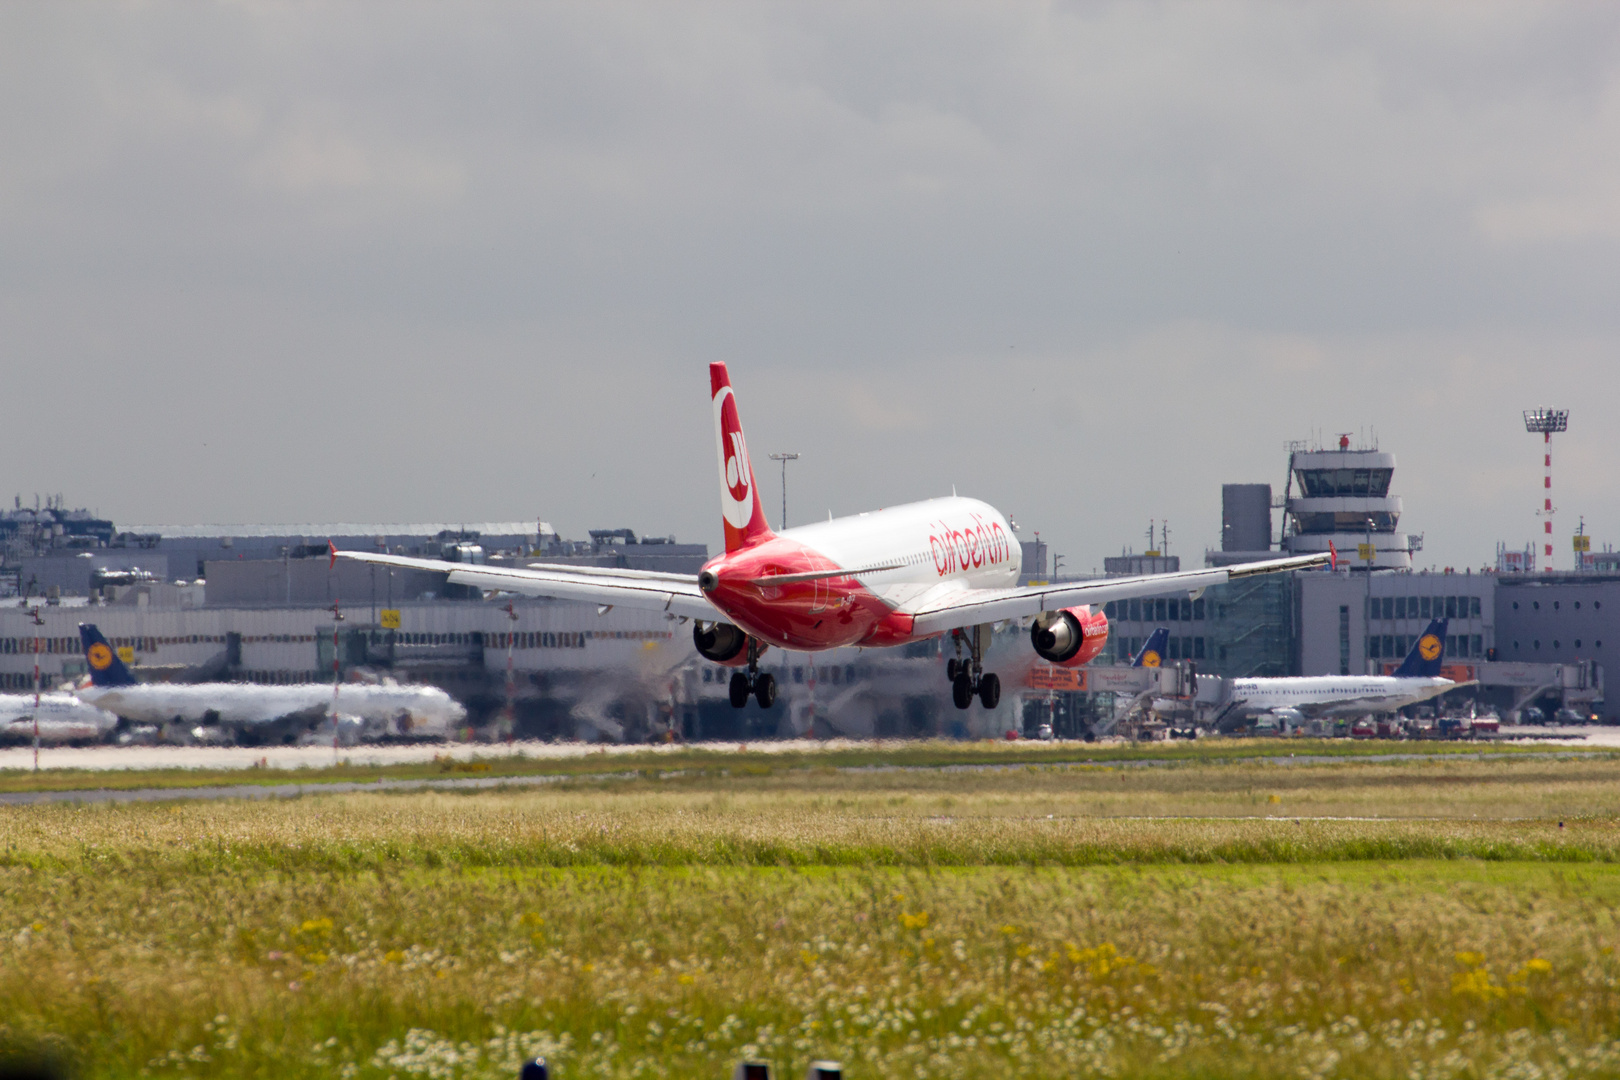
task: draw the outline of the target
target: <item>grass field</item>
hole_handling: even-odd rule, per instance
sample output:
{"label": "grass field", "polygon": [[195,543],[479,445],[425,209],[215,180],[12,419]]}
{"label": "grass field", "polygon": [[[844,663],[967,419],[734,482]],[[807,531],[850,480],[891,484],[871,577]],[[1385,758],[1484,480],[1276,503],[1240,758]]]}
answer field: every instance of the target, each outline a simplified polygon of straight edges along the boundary
{"label": "grass field", "polygon": [[674,771],[719,773],[737,768],[742,760],[751,771],[788,772],[810,768],[910,767],[931,768],[972,765],[1186,763],[1203,764],[1289,758],[1373,759],[1391,757],[1447,758],[1576,756],[1620,759],[1613,749],[1566,746],[1551,750],[1544,746],[1502,743],[1249,739],[1137,744],[1104,744],[942,740],[846,743],[806,750],[792,744],[754,743],[752,753],[739,754],[734,746],[677,746],[572,752],[572,747],[547,747],[551,754],[528,755],[496,744],[469,760],[440,759],[379,765],[340,763],[300,768],[114,768],[0,769],[0,793],[29,791],[189,787],[216,784],[273,784],[432,779],[473,774],[492,777],[613,775],[629,771],[655,775]]}
{"label": "grass field", "polygon": [[1169,765],[858,768],[740,762],[655,778],[582,776],[536,790],[330,795],[285,801],[0,808],[0,1049],[56,1055],[82,1076],[443,1078],[512,1076],[525,1053],[547,1053],[562,1075],[723,1077],[740,1056],[759,1057],[798,1077],[811,1057],[840,1058],[851,1076],[1499,1077],[1620,1075],[1620,763],[1608,756],[1506,756],[1296,764],[1186,758]]}

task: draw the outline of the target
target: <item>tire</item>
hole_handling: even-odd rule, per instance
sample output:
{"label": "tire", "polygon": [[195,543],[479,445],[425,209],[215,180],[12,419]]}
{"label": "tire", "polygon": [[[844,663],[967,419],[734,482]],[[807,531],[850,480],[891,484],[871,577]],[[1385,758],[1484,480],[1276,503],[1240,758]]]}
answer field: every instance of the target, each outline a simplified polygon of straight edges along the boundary
{"label": "tire", "polygon": [[740,671],[733,673],[730,681],[729,692],[731,705],[735,708],[742,708],[746,706],[750,696],[750,691],[746,674]]}
{"label": "tire", "polygon": [[956,658],[947,659],[946,670],[947,681],[954,683],[962,665]]}
{"label": "tire", "polygon": [[953,682],[953,702],[958,709],[968,709],[973,700],[974,694],[971,678],[966,672],[959,672]]}
{"label": "tire", "polygon": [[999,703],[1001,691],[998,675],[992,673],[988,673],[981,676],[978,694],[982,706],[986,709],[995,709]]}
{"label": "tire", "polygon": [[757,702],[762,709],[770,709],[776,701],[777,690],[775,677],[767,672],[757,676],[754,691]]}

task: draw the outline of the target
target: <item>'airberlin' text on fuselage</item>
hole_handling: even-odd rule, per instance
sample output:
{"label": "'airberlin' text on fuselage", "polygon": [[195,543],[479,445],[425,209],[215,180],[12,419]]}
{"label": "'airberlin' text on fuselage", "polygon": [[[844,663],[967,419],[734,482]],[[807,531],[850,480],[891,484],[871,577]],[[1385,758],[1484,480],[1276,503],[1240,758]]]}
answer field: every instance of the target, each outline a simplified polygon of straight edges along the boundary
{"label": "'airberlin' text on fuselage", "polygon": [[932,524],[929,541],[936,569],[940,576],[996,564],[1006,561],[1010,554],[1010,547],[1004,531],[998,521],[987,525],[978,514],[972,514],[970,523],[964,528],[955,528],[942,520]]}

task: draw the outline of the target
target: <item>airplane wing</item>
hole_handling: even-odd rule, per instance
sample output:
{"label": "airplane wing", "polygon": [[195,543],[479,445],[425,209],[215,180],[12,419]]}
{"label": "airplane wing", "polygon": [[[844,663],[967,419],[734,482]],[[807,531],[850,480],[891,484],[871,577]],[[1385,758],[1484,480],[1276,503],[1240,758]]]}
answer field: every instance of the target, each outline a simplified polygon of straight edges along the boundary
{"label": "airplane wing", "polygon": [[922,597],[908,613],[914,615],[913,633],[922,636],[966,626],[1023,617],[1082,604],[1098,604],[1115,600],[1180,592],[1199,593],[1210,586],[1248,577],[1330,565],[1332,555],[1325,553],[1200,570],[1049,585],[998,589],[963,589]]}
{"label": "airplane wing", "polygon": [[446,573],[451,583],[536,596],[668,612],[677,615],[708,620],[726,618],[706,599],[693,575],[611,568],[535,563],[524,566],[489,566],[368,552],[334,551],[333,556],[374,564]]}

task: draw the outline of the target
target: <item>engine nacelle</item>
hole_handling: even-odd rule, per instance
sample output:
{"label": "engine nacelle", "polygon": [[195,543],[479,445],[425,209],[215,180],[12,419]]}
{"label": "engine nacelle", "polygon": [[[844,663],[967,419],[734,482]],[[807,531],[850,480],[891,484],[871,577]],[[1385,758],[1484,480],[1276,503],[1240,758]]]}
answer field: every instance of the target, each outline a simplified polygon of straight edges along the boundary
{"label": "engine nacelle", "polygon": [[1094,611],[1088,604],[1055,611],[1042,612],[1031,626],[1031,639],[1035,652],[1044,660],[1063,667],[1076,667],[1086,664],[1099,655],[1107,643],[1109,631],[1107,617],[1101,609]]}
{"label": "engine nacelle", "polygon": [[[693,639],[695,648],[704,659],[727,666],[739,666],[747,663],[747,647],[750,636],[734,625],[722,622],[706,623],[694,619]],[[765,647],[761,646],[758,652],[763,653]]]}

